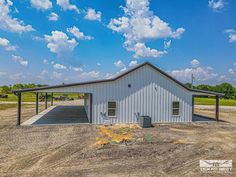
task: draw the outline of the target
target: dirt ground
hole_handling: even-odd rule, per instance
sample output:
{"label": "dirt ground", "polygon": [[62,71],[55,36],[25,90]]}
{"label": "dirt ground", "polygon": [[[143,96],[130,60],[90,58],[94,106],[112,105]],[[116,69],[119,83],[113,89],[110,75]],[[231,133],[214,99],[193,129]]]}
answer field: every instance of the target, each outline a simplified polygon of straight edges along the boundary
{"label": "dirt ground", "polygon": [[[11,108],[0,112],[0,176],[20,176],[24,177],[33,176],[90,176],[102,177],[111,176],[117,177],[136,176],[192,176],[223,176],[220,174],[204,174],[200,171],[199,164],[199,159],[205,159],[212,160],[216,159],[229,160],[236,162],[236,125],[231,123],[222,122],[216,123],[167,124],[157,125],[149,129],[138,129],[135,133],[135,137],[140,137],[129,143],[107,145],[99,149],[95,145],[96,139],[99,135],[97,126],[93,125],[33,126],[18,127],[14,126],[16,121],[15,119],[16,110]],[[26,105],[27,109],[24,109],[23,115],[24,119],[31,117],[34,113],[35,109],[33,105]],[[234,164],[232,173],[223,175],[224,176],[236,176],[235,166]],[[148,140],[143,140],[143,137],[152,137]],[[43,109],[43,104],[40,108]]]}

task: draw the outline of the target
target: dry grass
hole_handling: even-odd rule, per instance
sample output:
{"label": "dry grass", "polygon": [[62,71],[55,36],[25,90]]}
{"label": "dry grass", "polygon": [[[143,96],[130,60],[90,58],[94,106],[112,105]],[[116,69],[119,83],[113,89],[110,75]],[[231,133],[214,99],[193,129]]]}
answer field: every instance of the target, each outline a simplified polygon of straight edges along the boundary
{"label": "dry grass", "polygon": [[101,148],[105,146],[106,145],[110,145],[126,143],[131,142],[136,140],[137,138],[134,137],[134,132],[135,134],[136,130],[142,128],[136,124],[132,124],[134,125],[122,125],[104,126],[98,126],[100,138],[99,136],[96,140],[96,147]]}
{"label": "dry grass", "polygon": [[[236,124],[236,110],[232,109],[227,109],[221,108],[220,111],[220,120],[221,120],[232,123]],[[196,114],[203,115],[205,116],[214,118],[215,116],[215,109],[213,108],[196,108],[195,111]]]}
{"label": "dry grass", "polygon": [[[4,109],[0,110],[0,125],[16,125],[17,109],[17,105],[15,104],[0,104],[0,107],[4,107]],[[22,117],[21,122],[23,122],[35,115],[35,109],[36,111],[35,105],[31,104],[23,104],[22,107]],[[46,107],[42,104],[40,104],[39,107],[39,111],[43,111],[45,108]]]}

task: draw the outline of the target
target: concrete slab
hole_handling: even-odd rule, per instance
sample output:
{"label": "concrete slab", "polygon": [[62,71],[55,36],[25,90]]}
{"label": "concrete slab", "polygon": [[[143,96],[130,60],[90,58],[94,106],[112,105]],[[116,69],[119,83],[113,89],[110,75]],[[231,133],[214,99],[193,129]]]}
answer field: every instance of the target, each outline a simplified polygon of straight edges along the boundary
{"label": "concrete slab", "polygon": [[55,124],[65,124],[84,123],[89,123],[89,122],[84,106],[81,106],[62,105],[58,106],[52,106],[31,118],[23,123],[21,124],[24,125],[36,125]]}
{"label": "concrete slab", "polygon": [[199,115],[193,115],[193,120],[192,118],[193,122],[216,122],[216,119],[203,116]]}

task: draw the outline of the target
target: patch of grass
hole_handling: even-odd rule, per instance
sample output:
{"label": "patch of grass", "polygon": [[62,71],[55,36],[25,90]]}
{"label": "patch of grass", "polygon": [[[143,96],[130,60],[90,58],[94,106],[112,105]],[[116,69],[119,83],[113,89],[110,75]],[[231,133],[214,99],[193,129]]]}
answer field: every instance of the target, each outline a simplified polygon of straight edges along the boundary
{"label": "patch of grass", "polygon": [[18,105],[16,104],[0,104],[0,110],[5,110],[10,108],[14,108]]}
{"label": "patch of grass", "polygon": [[154,142],[154,138],[153,135],[149,134],[144,136],[144,140],[149,143],[153,143]]}
{"label": "patch of grass", "polygon": [[[196,98],[194,99],[195,105],[215,105],[216,101],[214,98]],[[223,106],[236,106],[236,100],[230,99],[220,99],[220,105]]]}
{"label": "patch of grass", "polygon": [[[34,97],[36,97],[34,93],[23,93],[22,96],[22,102],[34,102],[36,98]],[[16,96],[13,94],[7,94],[8,96],[8,98],[0,98],[0,101],[17,101],[17,96]]]}
{"label": "patch of grass", "polygon": [[[4,110],[13,108],[17,108],[17,104],[13,104],[12,103],[8,104],[0,104],[0,110]],[[25,107],[30,105],[32,104],[23,104],[20,106]]]}
{"label": "patch of grass", "polygon": [[[36,97],[35,93],[34,93],[28,92],[30,93],[22,93],[22,102],[35,102],[36,98]],[[0,102],[3,101],[15,101],[16,103],[17,99],[17,95],[16,97],[13,93],[9,94],[5,94],[8,95],[8,98],[0,98]],[[66,94],[67,96],[67,97],[76,99],[78,98],[78,94],[72,93]],[[62,96],[65,94],[59,93],[54,93],[53,96],[56,97]],[[5,95],[4,93],[3,95]]]}

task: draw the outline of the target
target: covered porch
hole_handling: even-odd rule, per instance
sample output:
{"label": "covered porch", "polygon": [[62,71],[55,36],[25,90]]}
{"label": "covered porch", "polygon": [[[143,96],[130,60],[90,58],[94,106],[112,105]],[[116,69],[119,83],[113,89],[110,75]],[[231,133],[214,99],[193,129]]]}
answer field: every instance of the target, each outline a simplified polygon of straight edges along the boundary
{"label": "covered porch", "polygon": [[57,106],[51,106],[47,109],[34,116],[28,120],[22,123],[21,125],[41,125],[68,124],[85,123],[89,123],[89,120],[86,112],[84,106],[70,105],[59,105]]}
{"label": "covered porch", "polygon": [[[210,122],[219,121],[220,119],[219,115],[220,111],[220,98],[224,96],[224,94],[219,93],[215,92],[199,90],[193,90],[192,95],[192,121],[195,122]],[[195,110],[195,103],[194,99],[198,97],[208,97],[215,98],[215,103],[214,116],[205,115],[197,113]],[[199,105],[198,106],[199,108]]]}
{"label": "covered porch", "polygon": [[[66,93],[64,92],[55,93],[49,90],[44,90],[44,92],[36,90],[23,90],[21,92],[17,92],[14,94],[18,97],[17,112],[17,125],[44,125],[67,124],[87,124],[92,123],[92,93],[72,93],[66,92],[68,94],[75,94],[82,95],[82,97],[78,97],[70,100],[72,98],[64,98],[65,96],[61,96],[65,101],[58,100],[58,98],[53,95],[58,94],[62,95]],[[35,95],[35,115],[26,121],[22,122],[22,99],[23,93],[28,92],[33,92]],[[44,103],[45,109],[41,112],[39,112],[39,105],[40,99],[42,102],[42,96]]]}

